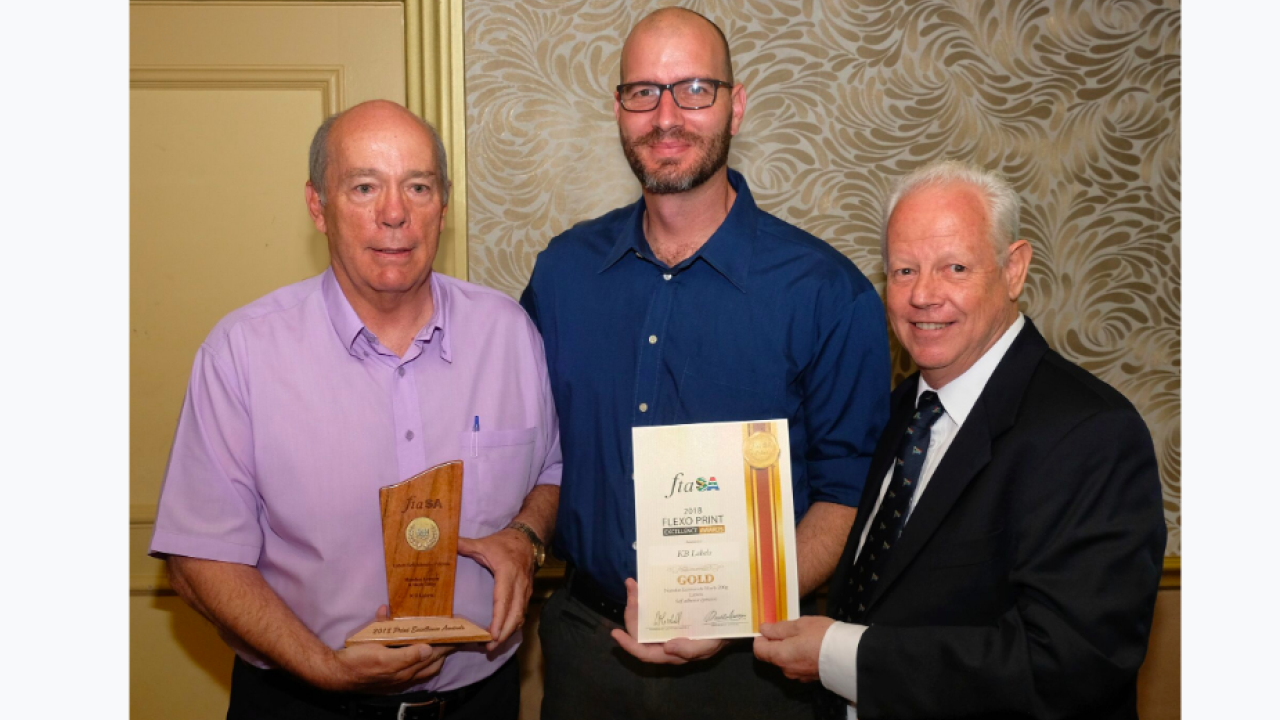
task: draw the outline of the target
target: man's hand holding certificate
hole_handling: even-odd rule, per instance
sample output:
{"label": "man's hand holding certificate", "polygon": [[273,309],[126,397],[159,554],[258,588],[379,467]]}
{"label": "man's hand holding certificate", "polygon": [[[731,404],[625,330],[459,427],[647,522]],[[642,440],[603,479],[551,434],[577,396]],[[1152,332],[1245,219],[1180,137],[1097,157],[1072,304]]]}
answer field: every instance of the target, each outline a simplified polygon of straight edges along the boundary
{"label": "man's hand holding certificate", "polygon": [[718,423],[633,428],[637,524],[638,610],[634,631],[640,643],[662,642],[676,638],[728,638],[758,635],[761,623],[792,619],[799,615],[788,434],[785,419],[735,423]]}

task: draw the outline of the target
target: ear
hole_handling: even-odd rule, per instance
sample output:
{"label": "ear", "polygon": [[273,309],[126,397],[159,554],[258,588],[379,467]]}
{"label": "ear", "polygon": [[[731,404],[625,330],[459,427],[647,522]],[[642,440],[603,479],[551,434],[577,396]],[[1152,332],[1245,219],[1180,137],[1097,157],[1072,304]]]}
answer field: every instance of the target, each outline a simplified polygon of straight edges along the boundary
{"label": "ear", "polygon": [[615,101],[614,104],[614,113],[616,121],[620,121],[621,113],[623,111],[620,102],[620,93],[615,91],[614,96]]}
{"label": "ear", "polygon": [[1009,246],[1007,260],[1003,269],[1009,300],[1016,301],[1020,294],[1026,279],[1033,253],[1032,248],[1027,240],[1023,239],[1017,241]]}
{"label": "ear", "polygon": [[[439,221],[439,227],[438,232],[442,234],[445,228],[448,207],[447,203],[441,206]],[[452,183],[450,181],[449,186],[452,193]]]}
{"label": "ear", "polygon": [[323,234],[327,234],[324,216],[324,209],[318,193],[313,186],[310,181],[306,181],[305,192],[306,201],[309,213],[317,230]]}
{"label": "ear", "polygon": [[736,136],[745,113],[747,102],[747,94],[744,85],[740,84],[736,84],[732,90],[731,98],[732,104],[731,135]]}

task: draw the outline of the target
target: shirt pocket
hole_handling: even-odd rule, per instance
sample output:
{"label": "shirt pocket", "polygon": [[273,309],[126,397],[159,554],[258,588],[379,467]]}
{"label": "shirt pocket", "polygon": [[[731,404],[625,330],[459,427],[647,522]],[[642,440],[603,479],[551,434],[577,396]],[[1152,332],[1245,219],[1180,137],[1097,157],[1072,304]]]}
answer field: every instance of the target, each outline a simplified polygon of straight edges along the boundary
{"label": "shirt pocket", "polygon": [[686,366],[681,376],[678,391],[678,402],[683,418],[693,422],[723,422],[767,419],[789,416],[780,401],[780,393],[771,386],[764,374],[753,374],[740,369],[725,368],[721,365],[691,361]]}
{"label": "shirt pocket", "polygon": [[465,537],[482,537],[504,528],[519,511],[525,497],[532,486],[531,477],[535,442],[537,437],[537,427],[527,429],[467,431],[460,434],[459,441],[464,468],[462,512],[460,532]]}

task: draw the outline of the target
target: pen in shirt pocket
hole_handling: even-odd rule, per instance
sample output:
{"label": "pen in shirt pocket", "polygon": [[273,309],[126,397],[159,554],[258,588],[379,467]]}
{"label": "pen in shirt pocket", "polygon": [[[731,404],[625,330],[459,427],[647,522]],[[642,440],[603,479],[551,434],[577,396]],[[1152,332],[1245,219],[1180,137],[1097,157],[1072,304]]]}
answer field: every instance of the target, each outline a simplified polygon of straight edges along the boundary
{"label": "pen in shirt pocket", "polygon": [[472,457],[478,457],[478,435],[480,428],[480,420],[478,415],[476,415],[473,420],[472,439]]}

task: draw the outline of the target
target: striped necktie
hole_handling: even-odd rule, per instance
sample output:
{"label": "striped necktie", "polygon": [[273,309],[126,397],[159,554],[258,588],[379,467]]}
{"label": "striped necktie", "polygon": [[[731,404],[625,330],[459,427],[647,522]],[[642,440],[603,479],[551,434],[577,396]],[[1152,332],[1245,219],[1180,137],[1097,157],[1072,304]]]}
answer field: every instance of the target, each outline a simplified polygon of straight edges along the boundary
{"label": "striped necktie", "polygon": [[[849,575],[848,585],[842,592],[830,616],[840,622],[861,622],[871,595],[883,572],[892,549],[902,534],[910,507],[910,501],[922,472],[929,445],[932,425],[941,417],[944,411],[937,394],[931,390],[920,395],[916,411],[900,442],[890,483],[868,531],[866,540]],[[836,720],[846,717],[847,700],[827,691],[818,700],[818,717]]]}

